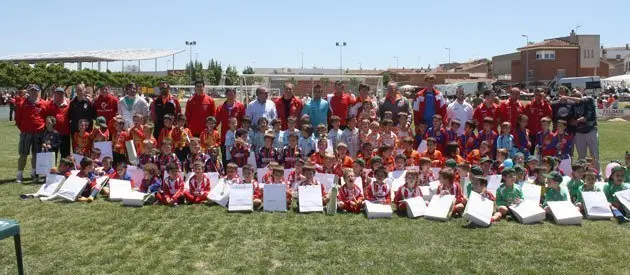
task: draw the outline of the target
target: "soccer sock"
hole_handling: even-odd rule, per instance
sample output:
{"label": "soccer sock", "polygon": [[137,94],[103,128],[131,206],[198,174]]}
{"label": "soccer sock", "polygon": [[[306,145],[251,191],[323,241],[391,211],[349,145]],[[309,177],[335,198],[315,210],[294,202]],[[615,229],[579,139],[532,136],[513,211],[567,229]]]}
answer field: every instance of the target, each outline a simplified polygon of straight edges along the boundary
{"label": "soccer sock", "polygon": [[17,174],[18,176],[22,176],[23,175],[23,171],[18,171]]}

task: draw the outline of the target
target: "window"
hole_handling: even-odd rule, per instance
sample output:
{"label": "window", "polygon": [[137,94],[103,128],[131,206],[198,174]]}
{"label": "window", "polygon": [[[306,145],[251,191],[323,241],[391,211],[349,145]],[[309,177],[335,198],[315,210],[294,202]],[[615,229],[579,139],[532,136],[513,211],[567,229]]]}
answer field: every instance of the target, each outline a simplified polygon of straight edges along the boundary
{"label": "window", "polygon": [[616,59],[621,59],[621,55],[619,54],[617,54],[616,57]]}
{"label": "window", "polygon": [[530,81],[534,79],[534,70],[528,70],[527,79],[527,81]]}
{"label": "window", "polygon": [[542,50],[536,52],[536,60],[554,60],[555,58],[555,51],[551,50]]}

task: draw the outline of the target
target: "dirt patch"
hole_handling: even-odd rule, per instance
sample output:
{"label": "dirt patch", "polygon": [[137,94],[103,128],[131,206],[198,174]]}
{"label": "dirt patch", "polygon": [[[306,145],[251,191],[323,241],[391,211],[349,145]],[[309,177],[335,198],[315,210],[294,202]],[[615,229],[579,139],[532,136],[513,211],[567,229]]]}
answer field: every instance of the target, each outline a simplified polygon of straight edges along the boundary
{"label": "dirt patch", "polygon": [[625,122],[628,121],[622,118],[614,118],[607,121],[612,122]]}

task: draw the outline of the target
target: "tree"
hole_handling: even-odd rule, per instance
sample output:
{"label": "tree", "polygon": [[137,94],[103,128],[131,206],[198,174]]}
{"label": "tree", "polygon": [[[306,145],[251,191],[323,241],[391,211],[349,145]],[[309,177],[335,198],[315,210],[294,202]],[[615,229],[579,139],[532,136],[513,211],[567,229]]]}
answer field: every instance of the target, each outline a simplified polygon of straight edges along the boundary
{"label": "tree", "polygon": [[228,66],[226,69],[226,74],[225,85],[238,85],[240,77],[239,77],[237,69],[233,66]]}
{"label": "tree", "polygon": [[350,78],[349,83],[349,88],[354,91],[358,91],[358,86],[359,86],[361,82],[356,78],[352,77],[354,78]]}
{"label": "tree", "polygon": [[327,89],[330,84],[330,79],[325,77],[321,77],[319,81],[324,93],[327,93]]}
{"label": "tree", "polygon": [[[244,79],[247,85],[252,85],[259,84],[263,82],[263,78],[259,77],[245,77]],[[243,76],[251,74],[255,74],[255,72],[253,68],[249,66],[248,66],[242,71]]]}
{"label": "tree", "polygon": [[255,74],[254,70],[251,66],[247,66],[242,72],[242,74]]}
{"label": "tree", "polygon": [[141,71],[140,70],[138,66],[134,64],[128,64],[130,65],[126,65],[124,69],[125,72],[133,73],[137,73]]}
{"label": "tree", "polygon": [[383,75],[383,85],[386,86],[391,80],[391,76],[389,72],[384,72]]}
{"label": "tree", "polygon": [[218,85],[221,80],[223,76],[223,71],[221,63],[213,59],[211,59],[209,63],[206,78],[206,82],[211,85]]}

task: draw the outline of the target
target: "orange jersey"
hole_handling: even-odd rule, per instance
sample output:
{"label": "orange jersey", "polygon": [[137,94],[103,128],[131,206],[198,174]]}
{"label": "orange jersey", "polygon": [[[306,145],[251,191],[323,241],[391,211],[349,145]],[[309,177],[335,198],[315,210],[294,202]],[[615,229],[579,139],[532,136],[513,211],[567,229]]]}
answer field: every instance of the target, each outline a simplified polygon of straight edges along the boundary
{"label": "orange jersey", "polygon": [[90,137],[92,141],[92,143],[97,142],[109,141],[110,136],[109,132],[107,128],[94,127],[90,135]]}
{"label": "orange jersey", "polygon": [[221,144],[221,137],[218,132],[217,130],[213,130],[211,133],[206,130],[207,131],[204,131],[200,134],[201,146],[204,151],[208,151],[207,150],[212,148],[219,147]]}
{"label": "orange jersey", "polygon": [[341,158],[341,167],[344,168],[353,168],[354,161],[348,156],[344,156],[342,160]]}
{"label": "orange jersey", "polygon": [[406,150],[402,152],[407,158],[407,166],[419,166],[420,159],[421,157],[419,152],[415,150],[411,149],[412,150]]}
{"label": "orange jersey", "polygon": [[172,127],[170,128],[165,127],[161,129],[157,139],[158,145],[158,147],[161,147],[164,139],[171,139],[172,141],[172,133],[173,129]]}
{"label": "orange jersey", "polygon": [[112,137],[112,147],[113,145],[112,151],[115,153],[122,154],[126,154],[126,149],[125,142],[129,139],[128,134],[125,130],[120,132],[114,132],[113,136]]}
{"label": "orange jersey", "polygon": [[181,149],[188,146],[191,137],[193,137],[192,133],[191,132],[188,128],[179,128],[179,127],[173,129],[171,135],[172,135],[173,143],[173,148],[182,150]]}
{"label": "orange jersey", "polygon": [[387,170],[391,172],[394,168],[394,164],[395,160],[393,156],[390,156],[386,158],[382,158],[383,162],[382,165],[387,168]]}
{"label": "orange jersey", "polygon": [[134,145],[136,149],[137,155],[141,155],[143,152],[142,144],[145,138],[146,138],[143,131],[144,128],[143,125],[137,125],[139,126],[134,126],[129,129],[128,135],[128,139],[133,141]]}
{"label": "orange jersey", "polygon": [[311,156],[309,160],[313,163],[319,165],[319,166],[323,166],[325,161],[325,156],[321,156],[319,153],[319,152],[312,155]]}
{"label": "orange jersey", "polygon": [[91,152],[92,146],[91,137],[90,133],[86,132],[80,133],[82,132],[77,132],[72,135],[72,145],[74,153],[77,154],[85,156],[89,155]]}
{"label": "orange jersey", "polygon": [[432,160],[432,167],[442,167],[443,165],[443,160],[444,162],[442,155],[440,151],[436,149],[431,153],[428,152],[428,150],[422,153],[420,153],[420,157],[426,157]]}
{"label": "orange jersey", "polygon": [[479,149],[473,149],[468,155],[466,159],[467,161],[471,163],[471,165],[478,165],[481,158],[487,156],[488,156],[487,153],[483,155],[482,156]]}

